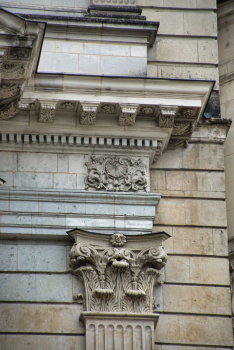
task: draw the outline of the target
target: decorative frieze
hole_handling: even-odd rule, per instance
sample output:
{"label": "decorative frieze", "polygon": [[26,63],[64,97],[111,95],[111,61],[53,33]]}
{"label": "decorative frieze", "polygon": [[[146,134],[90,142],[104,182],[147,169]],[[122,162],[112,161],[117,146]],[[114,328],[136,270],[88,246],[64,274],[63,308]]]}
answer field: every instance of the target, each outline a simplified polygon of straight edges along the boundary
{"label": "decorative frieze", "polygon": [[91,156],[90,162],[85,163],[87,167],[88,173],[85,179],[85,189],[94,188],[97,190],[102,190],[113,191],[117,192],[140,191],[138,190],[146,191],[147,186],[146,171],[146,167],[143,163],[141,159],[135,160],[129,157],[125,157],[111,156],[101,157]]}
{"label": "decorative frieze", "polygon": [[128,126],[126,125],[133,126],[135,123],[136,117],[139,105],[122,105],[121,103],[120,108],[120,112],[118,120],[119,120],[119,125],[122,126]]}
{"label": "decorative frieze", "polygon": [[174,119],[177,112],[178,108],[177,106],[159,106],[160,111],[159,118],[159,127],[172,128],[174,124]]}
{"label": "decorative frieze", "polygon": [[[162,246],[153,246],[135,249],[124,247],[103,247],[90,244],[81,244],[78,239],[79,235],[75,230],[68,233],[76,240],[70,252],[70,265],[74,273],[84,285],[85,293],[83,297],[83,304],[86,311],[107,312],[152,313],[156,307],[156,302],[153,295],[153,289],[155,284],[163,284],[160,278],[161,274],[160,270],[164,267],[167,261],[167,255]],[[113,235],[110,241],[113,246]]]}
{"label": "decorative frieze", "polygon": [[99,104],[97,103],[85,103],[81,102],[81,111],[80,120],[80,124],[85,125],[91,125],[95,124],[96,120],[97,109]]}
{"label": "decorative frieze", "polygon": [[57,101],[44,102],[45,101],[39,101],[39,122],[44,123],[51,123],[54,121],[55,115],[55,110],[57,105]]}

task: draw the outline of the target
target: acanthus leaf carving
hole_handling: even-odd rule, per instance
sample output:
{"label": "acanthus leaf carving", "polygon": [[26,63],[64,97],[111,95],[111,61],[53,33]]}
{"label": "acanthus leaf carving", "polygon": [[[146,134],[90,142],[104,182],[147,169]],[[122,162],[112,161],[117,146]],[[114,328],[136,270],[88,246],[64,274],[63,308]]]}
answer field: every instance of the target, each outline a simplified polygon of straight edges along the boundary
{"label": "acanthus leaf carving", "polygon": [[161,127],[172,128],[174,124],[174,119],[178,109],[178,107],[174,106],[159,106],[160,111],[159,120],[159,127]]}
{"label": "acanthus leaf carving", "polygon": [[191,134],[193,130],[193,124],[192,124],[188,122],[175,122],[174,125],[172,133],[172,135],[177,135],[184,136],[191,135]]}
{"label": "acanthus leaf carving", "polygon": [[74,273],[84,284],[85,292],[84,302],[86,311],[113,312],[120,312],[149,313],[153,312],[155,305],[155,301],[153,295],[153,289],[155,284],[160,283],[159,278],[161,274],[160,270],[165,266],[167,259],[167,255],[162,247],[152,248],[146,248],[139,252],[125,248],[105,248],[94,246],[74,243],[70,253],[70,264]]}
{"label": "acanthus leaf carving", "polygon": [[182,146],[187,147],[188,143],[188,141],[184,139],[170,139],[168,145],[168,149],[174,149],[178,147],[184,145]]}
{"label": "acanthus leaf carving", "polygon": [[98,190],[105,190],[110,191],[121,192],[136,191],[141,190],[146,191],[147,185],[147,180],[145,174],[145,166],[141,159],[135,160],[129,157],[124,157],[112,156],[101,157],[91,156],[91,161],[86,163],[88,174],[85,179],[85,185],[86,189],[92,187]]}
{"label": "acanthus leaf carving", "polygon": [[66,101],[64,102],[62,102],[60,106],[60,109],[67,110],[67,111],[71,111],[75,110],[75,108],[76,102]]}
{"label": "acanthus leaf carving", "polygon": [[0,106],[0,120],[4,120],[12,118],[19,110],[19,103],[20,101],[18,97],[17,99],[16,99],[12,101],[7,103]]}
{"label": "acanthus leaf carving", "polygon": [[57,102],[51,102],[53,101],[48,102],[44,102],[40,101],[39,116],[39,122],[42,123],[51,123],[54,121],[55,115],[55,111],[57,104]]}
{"label": "acanthus leaf carving", "polygon": [[112,114],[116,112],[116,107],[113,105],[104,105],[101,107],[101,111],[104,113],[108,114]]}
{"label": "acanthus leaf carving", "polygon": [[98,103],[83,103],[82,101],[81,106],[81,111],[80,120],[80,124],[85,125],[94,125],[96,121],[96,117],[98,105]]}
{"label": "acanthus leaf carving", "polygon": [[9,59],[14,60],[28,60],[30,57],[31,49],[27,48],[16,48],[12,47],[14,48],[10,48],[9,53]]}
{"label": "acanthus leaf carving", "polygon": [[6,99],[12,97],[13,97],[20,94],[20,85],[18,84],[7,83],[3,83],[1,84],[0,93],[0,99]]}
{"label": "acanthus leaf carving", "polygon": [[4,63],[2,67],[2,73],[3,77],[5,80],[16,79],[21,79],[24,77],[26,70],[27,64],[22,64],[8,63]]}
{"label": "acanthus leaf carving", "polygon": [[127,126],[125,125],[133,126],[135,123],[137,113],[139,105],[120,105],[120,113],[118,119],[120,127],[121,126]]}

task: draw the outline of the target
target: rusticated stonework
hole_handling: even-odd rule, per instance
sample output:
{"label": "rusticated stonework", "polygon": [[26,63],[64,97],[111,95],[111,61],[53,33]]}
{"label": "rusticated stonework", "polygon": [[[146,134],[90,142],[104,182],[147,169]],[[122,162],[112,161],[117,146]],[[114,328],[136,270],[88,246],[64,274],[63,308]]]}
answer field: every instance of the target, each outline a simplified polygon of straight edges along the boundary
{"label": "rusticated stonework", "polygon": [[[83,302],[86,311],[113,312],[152,313],[155,308],[155,301],[153,295],[153,289],[155,284],[161,284],[159,278],[161,275],[160,270],[165,266],[167,259],[167,255],[162,246],[145,248],[137,251],[127,248],[111,248],[113,247],[104,248],[76,242],[73,246],[70,253],[70,264],[75,275],[81,280],[84,285],[85,291],[85,296],[83,296]],[[113,243],[113,235],[110,243]]]}
{"label": "rusticated stonework", "polygon": [[118,191],[124,192],[141,190],[146,191],[147,184],[147,180],[145,176],[145,166],[141,159],[135,160],[129,157],[124,157],[112,156],[101,157],[91,156],[91,161],[86,163],[88,174],[85,179],[85,185],[86,189],[93,188],[97,190]]}

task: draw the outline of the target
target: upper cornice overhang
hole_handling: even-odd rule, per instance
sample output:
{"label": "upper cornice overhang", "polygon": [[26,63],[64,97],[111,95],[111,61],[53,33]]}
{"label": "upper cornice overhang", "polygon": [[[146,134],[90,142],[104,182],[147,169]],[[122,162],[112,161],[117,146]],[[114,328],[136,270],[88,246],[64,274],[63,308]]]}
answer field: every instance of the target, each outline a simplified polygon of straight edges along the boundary
{"label": "upper cornice overhang", "polygon": [[74,17],[43,15],[28,15],[29,18],[33,18],[47,22],[47,29],[46,38],[54,38],[54,35],[59,35],[59,38],[67,37],[74,38],[84,34],[85,38],[89,35],[93,35],[97,36],[101,34],[102,40],[106,37],[110,37],[112,35],[121,38],[125,37],[132,38],[143,38],[151,48],[154,44],[160,22],[158,22],[134,19],[132,16],[128,19],[124,18],[114,18],[109,16],[109,18],[97,17]]}
{"label": "upper cornice overhang", "polygon": [[26,88],[25,87],[24,98],[38,98],[42,97],[46,99],[68,100],[84,100],[96,102],[136,103],[143,104],[162,104],[184,106],[191,106],[204,108],[214,85],[215,81],[201,80],[165,79],[160,78],[132,77],[76,75],[42,74],[41,73],[33,76]]}
{"label": "upper cornice overhang", "polygon": [[11,118],[19,109],[19,105],[26,82],[30,79],[31,75],[36,72],[38,62],[46,24],[41,22],[28,21],[5,10],[0,9],[0,86],[0,119],[6,119]]}

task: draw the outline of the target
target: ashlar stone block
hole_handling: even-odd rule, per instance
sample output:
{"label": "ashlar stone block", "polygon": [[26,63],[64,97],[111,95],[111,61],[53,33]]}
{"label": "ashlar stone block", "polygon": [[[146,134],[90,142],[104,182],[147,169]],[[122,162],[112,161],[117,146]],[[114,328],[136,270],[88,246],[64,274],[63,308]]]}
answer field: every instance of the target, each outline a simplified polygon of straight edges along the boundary
{"label": "ashlar stone block", "polygon": [[79,335],[81,336],[57,335],[33,335],[19,334],[15,335],[11,334],[5,335],[0,335],[0,350],[4,350],[8,349],[15,350],[27,350],[38,349],[49,350],[53,349],[60,350],[69,350],[74,349],[85,350],[85,336]]}
{"label": "ashlar stone block", "polygon": [[159,320],[158,325],[156,331],[156,338],[157,342],[162,343],[169,343],[180,344],[195,345],[199,342],[199,346],[209,346],[228,347],[232,347],[233,342],[232,331],[232,322],[231,318],[225,317],[208,317],[201,316],[169,315],[165,315],[161,314]]}
{"label": "ashlar stone block", "polygon": [[189,286],[173,285],[163,284],[164,312],[181,313],[208,314],[230,315],[231,311],[231,307],[230,288],[215,287],[201,286]]}

